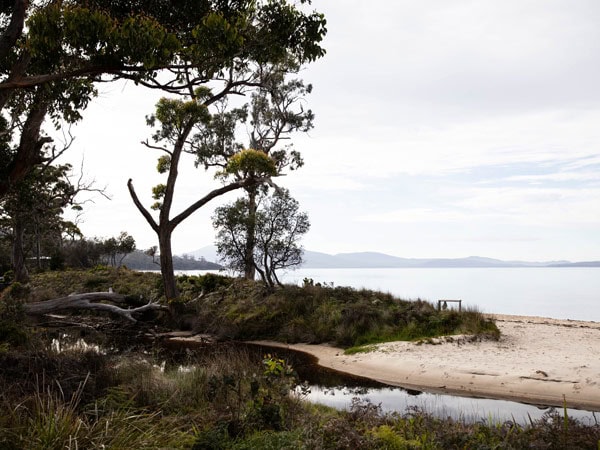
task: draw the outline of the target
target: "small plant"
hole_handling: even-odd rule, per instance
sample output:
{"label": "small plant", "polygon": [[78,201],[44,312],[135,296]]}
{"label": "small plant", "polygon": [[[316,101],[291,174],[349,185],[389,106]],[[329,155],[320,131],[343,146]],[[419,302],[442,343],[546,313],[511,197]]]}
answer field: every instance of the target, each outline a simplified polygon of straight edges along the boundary
{"label": "small plant", "polygon": [[344,354],[346,355],[350,355],[362,353],[368,353],[373,352],[377,350],[377,346],[375,345],[362,345],[364,346],[359,346],[351,347],[347,349],[345,349]]}

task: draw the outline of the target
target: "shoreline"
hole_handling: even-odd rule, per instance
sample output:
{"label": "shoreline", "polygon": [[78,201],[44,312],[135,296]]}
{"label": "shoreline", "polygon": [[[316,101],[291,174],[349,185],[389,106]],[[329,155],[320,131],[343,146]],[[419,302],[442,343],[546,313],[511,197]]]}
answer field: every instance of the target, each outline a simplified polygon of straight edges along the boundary
{"label": "shoreline", "polygon": [[498,341],[472,341],[467,335],[432,339],[427,343],[399,341],[373,345],[374,351],[344,356],[344,349],[326,345],[290,344],[268,341],[251,341],[254,343],[304,352],[316,357],[319,365],[341,372],[372,379],[389,385],[430,392],[517,401],[523,403],[600,411],[600,322],[555,319],[535,316],[487,315],[495,319],[502,335]]}

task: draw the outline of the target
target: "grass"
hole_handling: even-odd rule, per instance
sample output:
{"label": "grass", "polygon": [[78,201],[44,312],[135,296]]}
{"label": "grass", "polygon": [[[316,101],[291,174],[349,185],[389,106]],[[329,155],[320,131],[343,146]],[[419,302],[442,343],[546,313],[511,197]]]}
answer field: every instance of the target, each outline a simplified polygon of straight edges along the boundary
{"label": "grass", "polygon": [[468,334],[495,339],[499,338],[499,331],[494,322],[475,309],[467,309],[460,312],[453,310],[439,311],[432,303],[420,300],[408,301],[396,298],[389,294],[364,289],[360,290],[346,287],[310,286],[289,286],[273,291],[267,291],[260,285],[242,280],[234,280],[231,286],[217,290],[194,303],[195,327],[198,331],[216,335],[226,339],[271,339],[284,342],[331,343],[344,347],[352,347],[397,340],[413,340],[444,335]]}
{"label": "grass", "polygon": [[[436,418],[425,411],[413,409],[385,415],[377,404],[355,401],[346,412],[308,403],[288,394],[297,381],[292,368],[274,355],[265,355],[261,361],[231,347],[196,361],[192,370],[182,370],[176,366],[166,369],[134,355],[122,356],[90,355],[86,352],[74,351],[68,355],[12,350],[3,357],[24,363],[39,360],[36,365],[49,368],[44,377],[22,376],[8,370],[4,360],[0,366],[0,407],[4,413],[0,416],[0,449],[81,449],[85,448],[196,449],[448,449],[480,448],[511,449],[529,448],[552,449],[595,449],[600,441],[600,426],[582,424],[570,417],[553,412],[525,426],[510,422],[495,423],[490,420],[469,423],[458,420]],[[97,365],[89,364],[96,358],[102,359]],[[69,375],[57,369],[69,367]]]}
{"label": "grass", "polygon": [[[396,298],[388,293],[345,287],[307,285],[302,287],[289,285],[273,290],[265,288],[261,283],[231,278],[213,274],[201,276],[179,276],[178,283],[181,295],[176,309],[180,326],[227,340],[273,339],[283,342],[331,343],[347,348],[398,340],[414,340],[454,334],[467,334],[497,339],[499,332],[494,322],[475,309],[438,311],[432,303],[423,300],[409,301]],[[161,282],[159,274],[101,267],[86,271],[48,272],[36,275],[29,286],[28,301],[39,301],[75,292],[104,291],[112,287],[114,291],[133,297],[156,300],[161,300]]]}
{"label": "grass", "polygon": [[[109,355],[78,349],[56,354],[33,335],[23,340],[13,327],[6,326],[0,348],[0,449],[166,448],[173,449],[435,449],[494,448],[587,449],[600,447],[600,425],[584,425],[566,415],[551,413],[525,427],[511,422],[496,423],[486,420],[475,423],[433,417],[425,411],[411,410],[385,415],[377,405],[356,401],[347,412],[307,403],[289,393],[297,381],[293,369],[275,355],[265,355],[261,361],[231,347],[202,358],[190,360],[190,365],[165,367],[149,357],[137,354]],[[289,286],[271,292],[258,284],[214,276],[210,277],[180,277],[183,310],[193,328],[226,338],[247,339],[277,339],[289,342],[331,342],[351,348],[350,352],[368,351],[373,344],[391,339],[426,339],[447,334],[469,334],[497,338],[499,330],[477,310],[439,311],[431,304],[423,301],[408,302],[380,292],[317,286]],[[41,274],[22,292],[27,301],[42,300],[76,291],[112,289],[132,295],[160,298],[158,275],[98,268],[93,271]],[[10,325],[21,319],[17,303],[11,307],[3,297],[0,312]]]}
{"label": "grass", "polygon": [[376,345],[362,345],[360,346],[356,346],[345,349],[344,354],[346,355],[350,355],[363,353],[367,353],[378,350]]}

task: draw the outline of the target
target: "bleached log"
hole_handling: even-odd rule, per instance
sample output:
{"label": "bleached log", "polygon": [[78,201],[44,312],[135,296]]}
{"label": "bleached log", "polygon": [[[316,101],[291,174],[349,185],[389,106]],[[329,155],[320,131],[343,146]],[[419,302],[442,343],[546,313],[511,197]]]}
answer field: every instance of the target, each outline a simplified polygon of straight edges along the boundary
{"label": "bleached log", "polygon": [[137,322],[133,314],[151,310],[166,310],[166,307],[157,303],[151,301],[147,304],[136,308],[122,308],[113,304],[103,303],[99,303],[102,301],[108,301],[122,304],[127,303],[126,296],[112,292],[95,292],[91,293],[74,294],[64,297],[57,298],[39,302],[28,303],[23,305],[25,312],[32,315],[43,315],[68,310],[83,310],[106,311],[123,317],[133,322]]}

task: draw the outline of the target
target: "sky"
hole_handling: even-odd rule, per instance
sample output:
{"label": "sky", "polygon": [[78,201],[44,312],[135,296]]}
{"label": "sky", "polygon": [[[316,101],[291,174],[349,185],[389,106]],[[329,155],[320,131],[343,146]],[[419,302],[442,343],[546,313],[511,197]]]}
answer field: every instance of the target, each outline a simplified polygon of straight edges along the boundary
{"label": "sky", "polygon": [[[598,0],[477,0],[397,0],[314,0],[312,7],[325,14],[327,21],[326,56],[302,70],[301,77],[315,88],[305,103],[316,113],[315,128],[305,135],[294,135],[293,142],[305,159],[305,167],[280,179],[309,215],[312,227],[303,240],[305,249],[330,253],[373,251],[404,257],[463,257],[475,255],[510,260],[600,260],[600,15]],[[83,162],[85,176],[106,189],[112,200],[94,196],[79,219],[85,236],[110,237],[127,230],[142,249],[158,244],[157,237],[133,205],[125,185],[130,177],[143,204],[151,205],[151,187],[163,180],[154,167],[160,154],[139,144],[151,135],[144,121],[162,94],[125,83],[101,84],[99,97],[87,108],[82,122],[71,130],[76,139],[66,157],[77,167]],[[236,199],[235,192],[211,203],[182,223],[173,234],[173,250],[178,255],[215,243],[211,217],[215,206]],[[192,158],[184,161],[176,189],[176,213],[219,185],[210,174],[194,167]]]}

